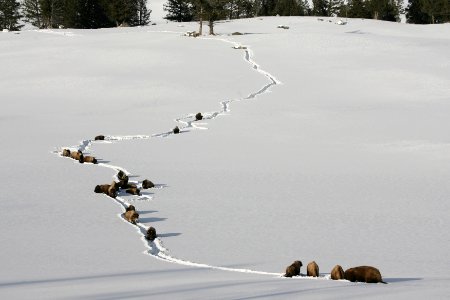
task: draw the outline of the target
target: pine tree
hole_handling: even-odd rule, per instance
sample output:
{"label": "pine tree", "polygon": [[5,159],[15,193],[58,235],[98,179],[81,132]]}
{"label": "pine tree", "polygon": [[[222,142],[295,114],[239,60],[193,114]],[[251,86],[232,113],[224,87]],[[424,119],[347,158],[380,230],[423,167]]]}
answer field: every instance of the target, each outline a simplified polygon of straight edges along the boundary
{"label": "pine tree", "polygon": [[6,29],[12,31],[20,30],[23,25],[19,25],[19,21],[22,16],[19,11],[20,7],[20,3],[16,0],[0,0],[0,30]]}
{"label": "pine tree", "polygon": [[191,2],[187,0],[168,0],[164,5],[163,7],[164,11],[167,11],[167,15],[164,18],[171,21],[184,22],[189,22],[193,20],[194,16],[193,10],[193,6]]}
{"label": "pine tree", "polygon": [[42,14],[40,2],[39,0],[24,0],[23,5],[24,22],[30,23],[34,26],[38,28],[42,28]]}
{"label": "pine tree", "polygon": [[329,16],[333,16],[338,15],[344,5],[344,0],[329,0],[328,3],[328,5],[327,12]]}
{"label": "pine tree", "polygon": [[122,26],[128,26],[132,24],[135,20],[136,16],[136,9],[135,1],[131,0],[112,0],[108,2],[107,7],[108,15],[111,21],[116,24],[117,27]]}
{"label": "pine tree", "polygon": [[260,5],[259,13],[257,13],[261,16],[271,16],[276,14],[275,12],[275,8],[277,4],[277,1],[275,0],[260,0]]}
{"label": "pine tree", "polygon": [[368,0],[368,5],[370,13],[371,12],[373,19],[389,21],[398,21],[399,19],[399,9],[397,6],[397,2],[393,0]]}
{"label": "pine tree", "polygon": [[276,5],[275,8],[275,12],[277,15],[284,16],[295,16],[299,14],[299,6],[296,0],[278,0]]}
{"label": "pine tree", "polygon": [[406,9],[406,14],[407,22],[409,23],[422,24],[426,24],[431,23],[431,19],[429,15],[422,10],[422,1],[420,0],[408,0],[408,5]]}
{"label": "pine tree", "polygon": [[430,16],[431,20],[431,24],[440,23],[446,22],[449,21],[449,6],[450,8],[449,0],[421,0],[422,12],[423,12]]}
{"label": "pine tree", "polygon": [[64,16],[64,0],[40,0],[40,3],[42,15],[42,23],[41,27],[46,28],[57,28],[58,26],[63,24]]}
{"label": "pine tree", "polygon": [[136,8],[134,8],[138,11],[136,13],[137,15],[136,20],[133,25],[140,26],[148,25],[150,21],[150,16],[151,12],[152,11],[147,9],[147,0],[136,0]]}
{"label": "pine tree", "polygon": [[205,3],[204,9],[205,17],[208,22],[209,30],[209,35],[215,35],[214,30],[214,22],[221,19],[225,18],[226,14],[226,11],[225,6],[227,2],[227,0],[206,0]]}
{"label": "pine tree", "polygon": [[328,10],[329,4],[328,5],[329,0],[312,0],[313,7],[312,10],[312,15],[317,16],[329,16],[329,14]]}
{"label": "pine tree", "polygon": [[371,18],[370,10],[368,8],[363,0],[350,0],[348,4],[348,12],[347,10],[348,17],[353,18]]}

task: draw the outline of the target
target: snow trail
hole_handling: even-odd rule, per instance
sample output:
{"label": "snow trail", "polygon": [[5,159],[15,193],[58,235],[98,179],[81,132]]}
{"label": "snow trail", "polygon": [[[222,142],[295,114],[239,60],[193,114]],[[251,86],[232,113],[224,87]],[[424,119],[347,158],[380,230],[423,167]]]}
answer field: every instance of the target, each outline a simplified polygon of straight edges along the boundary
{"label": "snow trail", "polygon": [[[143,253],[163,261],[187,266],[233,272],[254,274],[278,277],[282,277],[283,273],[266,272],[239,268],[233,268],[209,265],[190,261],[177,258],[171,255],[168,249],[164,247],[163,242],[159,236],[153,241],[149,241],[145,239],[147,228],[141,223],[134,224],[130,223],[124,219],[123,214],[130,203],[121,197],[122,190],[115,199],[107,196],[122,207],[123,212],[117,215],[122,221],[135,227],[143,242],[147,250]],[[231,103],[240,101],[251,100],[262,94],[269,92],[272,86],[281,84],[281,82],[274,76],[260,67],[253,59],[254,53],[247,47],[242,48],[238,43],[222,38],[207,38],[203,37],[200,39],[211,40],[218,40],[233,45],[235,49],[244,50],[244,59],[253,69],[266,77],[269,82],[257,91],[251,93],[245,97],[222,101],[220,103],[221,108],[219,111],[203,113],[203,120],[212,120],[219,116],[223,115],[230,112]],[[175,133],[171,131],[149,135],[107,136],[101,141],[97,141],[90,139],[81,141],[78,146],[62,147],[57,151],[53,152],[60,154],[63,149],[79,150],[83,152],[88,151],[94,143],[111,143],[129,140],[138,140],[149,139],[155,137],[167,137]],[[204,130],[206,123],[197,121],[194,114],[189,114],[182,117],[176,118],[175,121],[179,124],[180,132],[186,132],[192,129]],[[109,168],[115,171],[113,179],[118,180],[117,173],[122,170],[128,177],[131,173],[124,168],[101,162],[98,162],[98,166]],[[141,195],[132,200],[152,200],[154,197],[147,195]],[[304,276],[294,277],[304,279],[316,279],[329,280],[329,274],[318,278],[313,278]],[[154,189],[166,188],[166,184],[156,184]],[[129,181],[136,184],[140,187],[139,182],[133,181]],[[167,31],[167,33],[179,33],[177,32],[171,32]]]}

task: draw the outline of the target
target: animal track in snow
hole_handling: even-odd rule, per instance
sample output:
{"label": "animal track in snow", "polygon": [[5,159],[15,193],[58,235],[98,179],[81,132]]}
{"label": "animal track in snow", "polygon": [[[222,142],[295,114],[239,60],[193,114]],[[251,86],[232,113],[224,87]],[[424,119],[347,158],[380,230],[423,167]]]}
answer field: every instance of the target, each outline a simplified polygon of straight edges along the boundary
{"label": "animal track in snow", "polygon": [[[177,264],[194,267],[212,269],[233,272],[274,276],[281,277],[283,273],[264,272],[246,269],[215,266],[183,260],[171,255],[168,249],[164,247],[161,237],[159,236],[153,241],[149,241],[145,239],[147,227],[139,222],[135,225],[130,223],[123,218],[123,214],[130,203],[123,198],[125,193],[122,189],[115,199],[105,195],[103,195],[113,200],[122,207],[123,212],[117,215],[121,220],[135,227],[144,244],[147,249],[144,253],[160,260]],[[257,91],[251,93],[245,97],[241,98],[222,101],[220,103],[221,108],[219,111],[203,113],[203,122],[196,121],[195,113],[191,113],[179,118],[175,119],[180,129],[180,133],[188,132],[192,129],[204,130],[206,123],[204,121],[213,119],[230,112],[231,103],[241,101],[254,99],[258,96],[267,92],[272,86],[282,84],[277,78],[261,68],[253,59],[253,52],[247,47],[239,47],[238,50],[244,51],[244,60],[251,65],[252,68],[266,77],[269,82]],[[61,153],[61,149],[79,150],[83,152],[87,151],[96,143],[113,143],[128,140],[143,140],[155,137],[168,137],[174,133],[171,131],[148,135],[139,135],[117,136],[113,135],[105,136],[104,140],[99,141],[95,141],[91,139],[81,141],[79,145],[74,147],[61,147],[59,151],[54,151],[54,153]],[[98,162],[98,166],[109,168],[115,171],[113,179],[118,181],[117,174],[121,169],[128,177],[131,173],[124,168],[103,162]],[[138,200],[149,201],[154,199],[151,195],[144,194],[140,196],[131,196],[129,201],[134,201]],[[219,40],[231,44],[237,48],[239,44],[225,39],[217,38],[203,38],[201,39]],[[313,278],[302,276],[296,278],[309,279],[330,279],[328,275],[317,278]],[[168,187],[164,184],[157,184],[152,189],[160,189]],[[139,186],[139,182],[133,181],[129,183],[135,183]],[[176,32],[167,32],[171,34]]]}

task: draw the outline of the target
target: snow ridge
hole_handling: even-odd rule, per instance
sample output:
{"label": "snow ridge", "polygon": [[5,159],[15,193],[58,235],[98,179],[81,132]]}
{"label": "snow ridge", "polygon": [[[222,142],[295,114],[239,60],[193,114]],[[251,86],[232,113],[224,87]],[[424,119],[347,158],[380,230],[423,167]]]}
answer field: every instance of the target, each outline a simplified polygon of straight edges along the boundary
{"label": "snow ridge", "polygon": [[[147,230],[146,226],[138,222],[135,226],[124,219],[123,214],[125,210],[130,204],[120,196],[121,192],[116,198],[107,197],[114,200],[117,204],[121,206],[123,213],[117,215],[122,221],[134,227],[140,235],[146,249],[145,254],[160,260],[181,265],[219,270],[231,272],[246,273],[271,276],[282,277],[283,273],[266,272],[247,269],[222,267],[193,262],[177,258],[171,255],[168,249],[164,247],[163,242],[159,236],[153,241],[149,241],[145,238]],[[271,87],[282,83],[276,77],[261,68],[253,59],[254,53],[247,47],[241,47],[235,42],[220,38],[202,38],[204,39],[217,40],[232,44],[235,48],[244,50],[244,60],[251,65],[252,68],[266,77],[270,81],[257,91],[251,93],[247,96],[242,98],[220,102],[221,107],[220,111],[204,113],[203,120],[212,120],[219,116],[223,115],[230,112],[230,105],[234,102],[254,99],[259,95],[269,92]],[[83,152],[88,151],[94,143],[109,143],[118,142],[126,140],[149,139],[153,137],[168,137],[174,133],[171,131],[150,135],[107,136],[101,141],[97,141],[90,139],[81,141],[78,146],[66,147],[61,147],[59,151],[53,151],[59,155],[63,149],[79,150]],[[204,123],[198,122],[195,118],[195,114],[189,114],[185,116],[174,119],[179,125],[180,131],[188,131],[191,129],[205,130]],[[119,171],[123,171],[128,177],[131,173],[124,168],[105,163],[99,162],[98,166],[109,168],[115,170],[114,180],[118,180],[117,175]],[[132,200],[152,200],[153,198],[148,195],[142,195]],[[163,184],[157,184],[154,188],[159,189],[167,187]],[[315,279],[329,280],[329,274]],[[310,277],[299,276],[300,279],[314,279]],[[130,183],[134,183],[141,187],[140,183],[135,181],[130,181]]]}

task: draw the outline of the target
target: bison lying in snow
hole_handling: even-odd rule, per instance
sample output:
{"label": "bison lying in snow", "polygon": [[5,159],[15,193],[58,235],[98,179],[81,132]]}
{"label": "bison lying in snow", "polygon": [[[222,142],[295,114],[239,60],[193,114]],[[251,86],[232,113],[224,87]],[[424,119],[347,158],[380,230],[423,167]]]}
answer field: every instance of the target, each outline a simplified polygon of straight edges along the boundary
{"label": "bison lying in snow", "polygon": [[146,236],[145,238],[150,241],[154,241],[157,236],[156,233],[156,229],[153,227],[149,227],[149,230],[148,228]]}
{"label": "bison lying in snow", "polygon": [[142,188],[144,189],[153,188],[155,185],[149,180],[145,179],[142,183]]}
{"label": "bison lying in snow", "polygon": [[99,193],[103,193],[113,198],[116,198],[117,196],[117,191],[115,187],[115,182],[112,183],[114,184],[108,185],[110,184],[98,185],[95,187],[94,192]]}
{"label": "bison lying in snow", "polygon": [[135,187],[130,187],[132,188],[129,188],[126,190],[126,194],[127,193],[134,195],[140,195],[140,191],[139,189]]}
{"label": "bison lying in snow", "polygon": [[124,217],[126,220],[133,224],[136,224],[137,220],[138,222],[139,214],[134,210],[130,210],[125,212]]}

